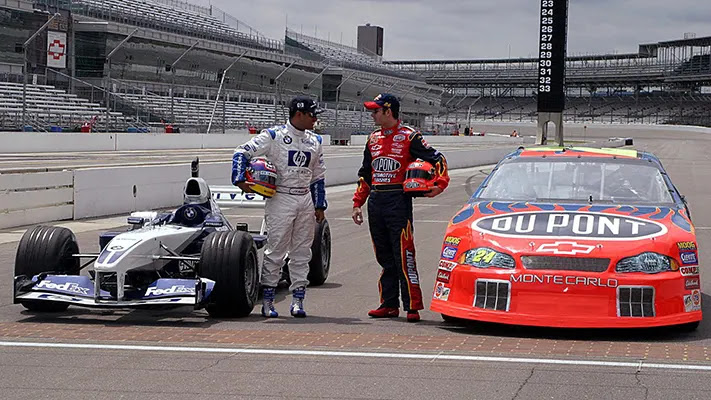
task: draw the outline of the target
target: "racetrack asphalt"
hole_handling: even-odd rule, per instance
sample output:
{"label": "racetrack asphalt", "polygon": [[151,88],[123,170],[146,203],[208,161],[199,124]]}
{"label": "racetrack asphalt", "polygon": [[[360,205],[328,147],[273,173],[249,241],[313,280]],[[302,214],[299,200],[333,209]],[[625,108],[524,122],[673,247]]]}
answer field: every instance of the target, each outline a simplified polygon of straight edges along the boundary
{"label": "racetrack asphalt", "polygon": [[[330,188],[328,217],[333,237],[332,271],[325,286],[310,288],[305,302],[310,316],[304,320],[288,317],[289,298],[282,289],[276,306],[282,317],[270,321],[259,317],[257,307],[250,317],[236,320],[211,320],[204,311],[97,311],[71,307],[67,312],[54,315],[33,314],[10,302],[15,249],[22,229],[0,230],[0,387],[3,399],[69,398],[77,399],[98,397],[149,399],[216,398],[347,398],[372,399],[455,398],[482,399],[619,399],[711,399],[711,323],[708,316],[693,334],[664,329],[644,330],[556,330],[473,323],[461,326],[444,323],[438,315],[425,310],[422,323],[408,324],[403,317],[391,320],[371,320],[364,314],[377,304],[379,267],[375,263],[366,223],[358,228],[350,219],[352,188]],[[635,138],[635,148],[650,151],[659,156],[680,192],[687,196],[697,233],[702,271],[711,242],[710,166],[711,138],[699,133],[673,136],[654,132]],[[486,168],[452,171],[451,187],[436,199],[417,199],[415,209],[415,234],[418,264],[426,306],[431,296],[442,237],[448,220],[468,199],[466,182],[476,186],[485,175]],[[82,252],[98,251],[98,232],[123,225],[124,217],[61,223],[76,230]],[[261,209],[225,209],[232,222],[261,223]],[[702,288],[711,287],[709,273],[701,272]],[[710,312],[708,294],[702,295],[705,315]],[[18,343],[36,346],[52,345],[60,347],[17,347]],[[65,344],[96,346],[61,347]]]}

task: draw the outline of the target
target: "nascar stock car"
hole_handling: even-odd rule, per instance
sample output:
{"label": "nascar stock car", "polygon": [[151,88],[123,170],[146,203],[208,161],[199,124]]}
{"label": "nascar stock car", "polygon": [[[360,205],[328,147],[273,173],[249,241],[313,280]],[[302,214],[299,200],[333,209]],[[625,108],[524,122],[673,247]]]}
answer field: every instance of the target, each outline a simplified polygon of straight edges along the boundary
{"label": "nascar stock car", "polygon": [[431,307],[447,321],[462,319],[531,326],[585,328],[676,326],[683,329],[694,330],[702,318],[699,262],[695,231],[686,202],[674,186],[658,158],[649,153],[626,149],[602,149],[566,147],[520,148],[501,160],[475,191],[468,203],[451,219],[444,238]]}
{"label": "nascar stock car", "polygon": [[[69,305],[99,308],[124,308],[192,306],[196,309],[205,308],[212,317],[242,317],[250,314],[258,297],[261,260],[268,233],[264,231],[264,220],[260,231],[249,231],[246,223],[231,224],[221,211],[218,203],[233,206],[261,207],[265,201],[254,194],[243,195],[238,189],[230,187],[213,187],[214,192],[199,175],[198,160],[192,163],[192,177],[187,180],[184,190],[184,204],[173,212],[160,213],[153,211],[134,212],[128,217],[129,229],[122,232],[106,232],[100,235],[100,252],[96,254],[81,254],[73,231],[55,226],[36,226],[28,230],[21,239],[16,254],[13,299],[29,310],[41,312],[65,311]],[[317,226],[308,278],[313,286],[323,284],[327,278],[330,262],[330,230],[325,219]]]}

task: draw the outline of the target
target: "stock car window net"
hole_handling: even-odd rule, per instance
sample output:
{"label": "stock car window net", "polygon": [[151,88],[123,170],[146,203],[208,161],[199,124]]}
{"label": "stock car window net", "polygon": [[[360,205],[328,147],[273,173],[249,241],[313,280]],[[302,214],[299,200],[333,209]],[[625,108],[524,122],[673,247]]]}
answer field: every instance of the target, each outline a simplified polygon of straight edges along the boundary
{"label": "stock car window net", "polygon": [[626,202],[634,204],[651,204],[674,203],[660,171],[655,166],[636,162],[624,162],[608,159],[589,160],[573,159],[550,159],[546,160],[538,158],[534,160],[519,160],[501,165],[491,178],[478,197],[483,199],[537,201],[583,201]]}

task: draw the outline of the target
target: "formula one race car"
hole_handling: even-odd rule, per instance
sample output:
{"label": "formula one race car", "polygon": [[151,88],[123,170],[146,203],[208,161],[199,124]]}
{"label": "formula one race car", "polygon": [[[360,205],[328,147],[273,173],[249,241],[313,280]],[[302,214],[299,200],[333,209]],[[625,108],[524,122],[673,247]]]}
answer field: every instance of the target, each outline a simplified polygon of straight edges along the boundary
{"label": "formula one race car", "polygon": [[[212,317],[242,317],[250,314],[258,296],[262,249],[267,239],[267,231],[249,232],[246,224],[240,223],[233,227],[221,211],[206,182],[198,176],[198,160],[192,164],[192,177],[185,183],[184,204],[173,212],[135,212],[127,219],[131,229],[123,232],[106,232],[99,237],[101,251],[97,254],[80,254],[75,235],[69,229],[53,226],[37,226],[25,232],[18,246],[15,265],[14,301],[33,311],[63,311],[70,305],[104,308],[123,308],[192,306],[206,309]],[[317,257],[312,259],[309,277],[315,285],[322,284],[327,278],[330,259],[330,232],[326,220],[318,226],[313,252]],[[91,264],[92,268],[84,276],[79,273]],[[89,259],[83,265],[79,259]]]}
{"label": "formula one race car", "polygon": [[658,158],[651,154],[634,150],[551,147],[522,148],[501,160],[474,193],[467,205],[452,218],[444,239],[436,279],[431,310],[440,313],[445,320],[463,319],[532,326],[583,328],[646,327],[676,325],[683,329],[695,329],[702,318],[699,262],[695,232],[686,202],[672,183]]}

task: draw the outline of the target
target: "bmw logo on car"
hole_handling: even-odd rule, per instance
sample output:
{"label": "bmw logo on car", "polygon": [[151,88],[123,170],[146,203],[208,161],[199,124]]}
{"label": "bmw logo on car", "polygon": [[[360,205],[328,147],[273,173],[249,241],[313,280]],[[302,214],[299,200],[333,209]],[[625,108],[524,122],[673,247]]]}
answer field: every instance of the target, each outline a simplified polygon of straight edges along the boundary
{"label": "bmw logo on car", "polygon": [[622,240],[636,240],[656,237],[667,233],[667,227],[657,222],[628,216],[588,212],[523,212],[503,215],[490,216],[479,219],[472,224],[472,228],[477,231],[503,237],[510,237],[533,238],[537,237],[550,239],[559,238]]}

